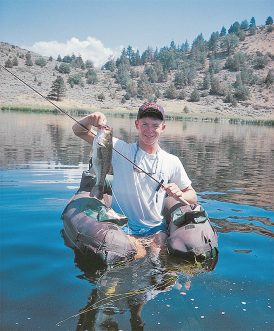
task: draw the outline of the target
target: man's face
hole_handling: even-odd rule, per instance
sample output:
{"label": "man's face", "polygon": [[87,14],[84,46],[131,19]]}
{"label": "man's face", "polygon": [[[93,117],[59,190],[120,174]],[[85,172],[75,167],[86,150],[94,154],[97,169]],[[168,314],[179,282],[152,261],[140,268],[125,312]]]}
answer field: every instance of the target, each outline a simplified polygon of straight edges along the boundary
{"label": "man's face", "polygon": [[159,138],[161,134],[164,130],[166,125],[165,122],[159,119],[151,117],[143,117],[145,118],[138,119],[135,121],[135,125],[138,132],[139,138],[139,142],[144,144],[147,145],[152,145],[156,143],[158,143]]}

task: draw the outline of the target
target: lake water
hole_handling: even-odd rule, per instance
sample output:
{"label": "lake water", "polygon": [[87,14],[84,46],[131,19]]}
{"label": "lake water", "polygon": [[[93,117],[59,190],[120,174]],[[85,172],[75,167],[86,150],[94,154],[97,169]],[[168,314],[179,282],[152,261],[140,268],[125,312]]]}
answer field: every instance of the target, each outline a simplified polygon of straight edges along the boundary
{"label": "lake water", "polygon": [[[91,147],[72,134],[72,120],[62,115],[9,113],[2,112],[0,124],[0,144],[1,204],[0,208],[1,300],[1,330],[132,330],[231,330],[273,330],[274,282],[274,188],[274,129],[270,127],[198,122],[170,121],[162,138],[162,148],[180,157],[199,196],[199,201],[207,211],[219,234],[219,257],[216,266],[206,267],[175,261],[140,260],[107,270],[100,269],[90,261],[84,261],[65,245],[61,236],[62,224],[60,216],[68,200],[77,189],[83,170],[86,170]],[[134,119],[110,118],[116,136],[132,142],[135,138]],[[137,318],[140,312],[142,321]]]}

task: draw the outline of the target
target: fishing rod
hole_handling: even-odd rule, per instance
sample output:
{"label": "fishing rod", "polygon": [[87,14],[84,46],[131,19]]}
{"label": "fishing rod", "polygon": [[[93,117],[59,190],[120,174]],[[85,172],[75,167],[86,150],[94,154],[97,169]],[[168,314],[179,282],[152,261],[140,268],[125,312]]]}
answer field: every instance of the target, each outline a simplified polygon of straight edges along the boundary
{"label": "fishing rod", "polygon": [[[66,115],[84,129],[88,132],[90,132],[95,138],[96,134],[93,130],[92,130],[88,128],[77,120],[67,112],[65,111],[53,102],[53,101],[46,97],[37,90],[23,80],[12,72],[2,65],[0,63],[0,66],[10,74],[21,82],[44,99],[50,103],[58,110],[62,113]],[[148,176],[149,177],[158,184],[157,189],[156,187],[156,191],[157,193],[162,186],[163,188],[163,180],[159,181],[149,173],[140,167],[134,162],[128,158],[120,152],[114,147],[112,145],[112,149],[130,163],[141,172]],[[186,200],[180,197],[180,200],[186,204],[189,204]]]}
{"label": "fishing rod", "polygon": [[58,110],[69,117],[70,118],[83,128],[89,132],[90,132],[95,136],[97,135],[89,129],[84,125],[78,121],[68,113],[62,109],[48,98],[46,97],[37,90],[23,80],[19,77],[13,73],[5,67],[4,66],[0,64],[0,66],[17,79],[29,88],[35,92],[50,103]]}
{"label": "fishing rod", "polygon": [[[57,109],[61,112],[66,115],[74,121],[88,132],[92,133],[92,135],[96,136],[96,133],[92,130],[87,127],[77,120],[67,112],[65,111],[53,102],[53,101],[46,97],[37,90],[9,70],[7,68],[0,64],[0,66],[17,79],[29,88],[46,100],[50,103]],[[147,172],[141,168],[136,164],[121,153],[112,146],[112,149],[133,165],[139,170],[147,175],[159,184],[161,183]]]}

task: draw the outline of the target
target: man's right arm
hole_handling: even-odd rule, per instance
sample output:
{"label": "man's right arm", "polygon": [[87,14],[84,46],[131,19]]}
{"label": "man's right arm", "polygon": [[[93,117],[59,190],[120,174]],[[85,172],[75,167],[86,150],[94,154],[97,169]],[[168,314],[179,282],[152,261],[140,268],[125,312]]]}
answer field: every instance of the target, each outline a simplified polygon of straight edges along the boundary
{"label": "man's right arm", "polygon": [[92,126],[97,127],[101,126],[105,126],[107,122],[106,116],[103,113],[99,112],[95,112],[83,118],[76,123],[74,124],[72,128],[75,135],[81,138],[86,141],[90,144],[92,144],[93,140],[94,140],[95,136],[90,130]]}

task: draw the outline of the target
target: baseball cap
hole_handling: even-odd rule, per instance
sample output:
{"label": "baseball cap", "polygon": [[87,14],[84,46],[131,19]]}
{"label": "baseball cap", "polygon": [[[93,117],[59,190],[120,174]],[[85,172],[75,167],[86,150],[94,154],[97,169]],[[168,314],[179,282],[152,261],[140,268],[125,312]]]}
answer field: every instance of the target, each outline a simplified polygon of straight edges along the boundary
{"label": "baseball cap", "polygon": [[164,108],[161,106],[155,103],[151,102],[147,102],[140,106],[139,111],[138,109],[137,119],[139,119],[143,117],[148,116],[150,115],[155,116],[162,120],[164,120]]}

